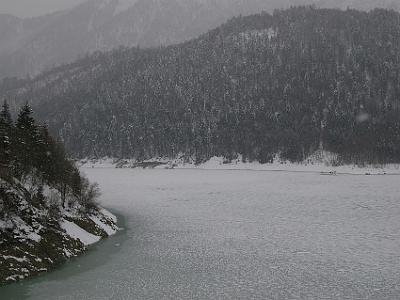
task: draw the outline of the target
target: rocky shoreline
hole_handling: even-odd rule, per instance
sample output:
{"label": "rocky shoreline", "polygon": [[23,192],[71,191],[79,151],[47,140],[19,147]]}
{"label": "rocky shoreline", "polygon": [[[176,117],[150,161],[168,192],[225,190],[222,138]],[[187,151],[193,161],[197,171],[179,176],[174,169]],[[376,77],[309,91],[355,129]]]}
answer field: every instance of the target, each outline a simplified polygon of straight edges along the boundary
{"label": "rocky shoreline", "polygon": [[86,251],[90,245],[117,232],[117,218],[109,212],[102,208],[98,208],[84,215],[76,213],[72,210],[66,210],[62,217],[57,220],[53,219],[48,219],[45,224],[40,223],[34,214],[27,214],[25,218],[17,218],[7,223],[0,220],[2,227],[0,231],[0,285],[12,283],[50,271],[65,262],[70,258],[78,256]]}

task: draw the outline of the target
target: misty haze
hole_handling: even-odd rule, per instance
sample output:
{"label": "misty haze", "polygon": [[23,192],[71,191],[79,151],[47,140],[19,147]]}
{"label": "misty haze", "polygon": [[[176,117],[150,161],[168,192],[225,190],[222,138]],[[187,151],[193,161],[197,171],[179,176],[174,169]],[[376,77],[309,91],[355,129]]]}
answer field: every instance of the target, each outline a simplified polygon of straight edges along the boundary
{"label": "misty haze", "polygon": [[22,0],[1,0],[0,8],[0,300],[72,299],[400,299],[400,2],[396,0]]}

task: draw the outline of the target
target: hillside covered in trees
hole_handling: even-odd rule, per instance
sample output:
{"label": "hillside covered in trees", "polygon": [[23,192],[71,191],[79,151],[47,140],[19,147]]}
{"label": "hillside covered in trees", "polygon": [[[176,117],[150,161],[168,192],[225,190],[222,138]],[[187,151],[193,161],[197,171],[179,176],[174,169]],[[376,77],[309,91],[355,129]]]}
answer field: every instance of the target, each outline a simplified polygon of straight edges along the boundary
{"label": "hillside covered in trees", "polygon": [[[49,134],[46,127],[38,125],[32,116],[32,109],[27,105],[23,106],[18,115],[16,122],[14,123],[9,112],[8,105],[4,103],[0,115],[0,284],[11,282],[46,271],[70,257],[77,255],[85,250],[88,240],[82,237],[88,237],[94,242],[101,237],[105,237],[116,229],[115,221],[100,209],[95,202],[99,194],[98,185],[90,183],[67,157],[61,143],[55,141]],[[75,232],[82,232],[86,235],[77,236]]]}
{"label": "hillside covered in trees", "polygon": [[200,162],[214,156],[223,156],[229,159],[241,153],[244,159],[269,162],[276,156],[293,161],[302,161],[320,148],[338,154],[342,162],[374,162],[385,163],[400,162],[400,14],[394,11],[379,9],[368,12],[352,10],[318,9],[311,7],[299,7],[245,17],[238,17],[194,40],[179,45],[152,49],[133,48],[92,55],[69,65],[62,66],[23,83],[4,81],[0,88],[3,98],[12,99],[14,103],[30,102],[40,119],[48,124],[50,130],[65,143],[67,151],[74,157],[114,157],[144,159],[161,156],[173,158],[180,154]]}
{"label": "hillside covered in trees", "polygon": [[[32,111],[29,105],[23,106],[18,115],[16,122],[14,123],[9,112],[8,104],[4,103],[0,115],[0,173],[1,179],[9,184],[19,183],[35,191],[35,197],[42,200],[44,196],[43,186],[46,185],[58,192],[61,206],[65,208],[77,201],[85,210],[89,210],[95,207],[94,201],[98,194],[98,187],[94,184],[90,185],[87,179],[83,177],[77,167],[67,157],[62,144],[54,140],[50,135],[46,127],[37,125],[32,115]],[[12,209],[13,201],[7,201],[7,195],[0,200],[3,201],[3,209],[0,213],[6,213]]]}

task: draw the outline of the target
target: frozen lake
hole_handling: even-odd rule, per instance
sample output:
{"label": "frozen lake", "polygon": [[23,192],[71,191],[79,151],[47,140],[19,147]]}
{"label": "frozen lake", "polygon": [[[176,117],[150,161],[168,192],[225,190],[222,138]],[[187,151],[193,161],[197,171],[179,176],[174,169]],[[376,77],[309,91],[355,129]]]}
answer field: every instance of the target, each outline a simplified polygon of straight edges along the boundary
{"label": "frozen lake", "polygon": [[11,299],[139,299],[400,299],[400,176],[322,176],[318,174],[250,171],[160,170],[102,169],[84,169],[90,179],[100,184],[103,194],[101,200],[103,205],[124,216],[126,230],[97,246],[86,255],[75,260],[55,272],[30,281],[0,289],[0,299]]}

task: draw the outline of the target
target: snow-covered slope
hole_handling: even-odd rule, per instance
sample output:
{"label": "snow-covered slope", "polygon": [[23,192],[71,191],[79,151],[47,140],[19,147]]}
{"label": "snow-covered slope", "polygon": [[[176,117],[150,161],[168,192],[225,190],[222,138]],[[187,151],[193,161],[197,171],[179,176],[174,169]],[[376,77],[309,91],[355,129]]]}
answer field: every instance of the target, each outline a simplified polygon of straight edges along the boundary
{"label": "snow-covered slope", "polygon": [[86,247],[108,236],[115,234],[118,230],[116,217],[104,209],[96,209],[84,213],[79,206],[65,208],[59,213],[54,213],[49,190],[45,191],[45,199],[40,200],[32,196],[28,189],[17,182],[11,183],[0,180],[0,285],[26,278],[50,270],[67,259],[78,255],[85,251]]}

